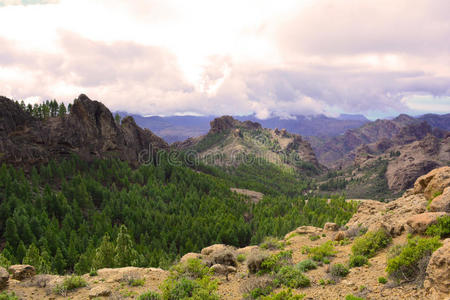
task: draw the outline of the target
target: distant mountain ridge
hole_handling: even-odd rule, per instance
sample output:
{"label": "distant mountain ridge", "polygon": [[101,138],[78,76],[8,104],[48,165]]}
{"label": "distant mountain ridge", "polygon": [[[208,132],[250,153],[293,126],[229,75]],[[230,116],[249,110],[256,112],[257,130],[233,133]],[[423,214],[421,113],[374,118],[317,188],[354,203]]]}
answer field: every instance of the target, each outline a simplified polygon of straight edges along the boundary
{"label": "distant mountain ridge", "polygon": [[[283,119],[279,117],[274,117],[266,119],[258,119],[255,115],[239,116],[233,116],[236,120],[243,121],[251,121],[260,123],[263,127],[273,129],[277,128],[281,129],[285,128],[288,132],[299,134],[303,136],[336,136],[344,133],[346,130],[359,127],[370,121],[362,115],[355,115],[343,114],[336,118],[328,117],[324,115],[308,116],[298,115],[288,119]],[[138,115],[131,115],[139,126],[150,129],[153,132],[164,139],[169,143],[186,140],[187,138],[200,136],[208,132],[210,123],[217,116],[150,116],[146,117]],[[130,115],[125,112],[118,112],[123,117]]]}

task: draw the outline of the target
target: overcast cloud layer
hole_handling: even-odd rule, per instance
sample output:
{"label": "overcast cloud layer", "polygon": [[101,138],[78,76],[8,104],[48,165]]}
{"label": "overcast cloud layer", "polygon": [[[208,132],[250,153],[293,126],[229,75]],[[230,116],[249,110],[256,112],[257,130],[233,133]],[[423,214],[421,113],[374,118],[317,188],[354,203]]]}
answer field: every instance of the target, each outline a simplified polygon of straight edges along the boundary
{"label": "overcast cloud layer", "polygon": [[450,113],[450,0],[398,0],[286,1],[254,0],[243,1],[179,0],[154,0],[146,1],[84,0],[38,1],[0,0],[0,95],[32,101],[54,98],[69,102],[82,92],[103,102],[112,109],[147,115],[169,115],[179,113],[206,114],[241,114],[256,113],[261,119],[274,115],[289,117],[295,114],[336,114],[340,112],[387,115],[403,112],[414,114],[429,112]]}

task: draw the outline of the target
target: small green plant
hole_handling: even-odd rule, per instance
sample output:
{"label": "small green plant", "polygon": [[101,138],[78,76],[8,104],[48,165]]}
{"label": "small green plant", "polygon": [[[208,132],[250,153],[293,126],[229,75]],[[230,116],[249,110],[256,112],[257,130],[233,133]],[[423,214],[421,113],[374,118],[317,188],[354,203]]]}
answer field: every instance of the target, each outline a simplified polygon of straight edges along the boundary
{"label": "small green plant", "polygon": [[317,263],[310,259],[308,259],[300,262],[296,265],[296,269],[297,267],[301,272],[305,272],[309,270],[316,269],[317,267]]}
{"label": "small green plant", "polygon": [[302,250],[303,253],[307,253],[309,257],[316,261],[322,261],[326,258],[333,256],[336,252],[332,243],[332,241],[328,241],[316,247],[303,247]]}
{"label": "small green plant", "polygon": [[351,268],[356,267],[360,267],[364,265],[368,264],[368,258],[362,255],[354,255],[350,257],[349,263],[349,267]]}
{"label": "small green plant", "polygon": [[292,251],[284,251],[277,253],[269,256],[261,262],[261,267],[258,273],[260,274],[271,273],[277,273],[282,267],[290,264],[291,263],[292,255]]}
{"label": "small green plant", "polygon": [[260,245],[260,246],[262,249],[271,250],[280,250],[284,249],[285,245],[285,242],[281,241],[274,237],[266,237]]}
{"label": "small green plant", "polygon": [[323,279],[320,279],[319,281],[319,285],[325,285],[326,283],[327,282]]}
{"label": "small green plant", "polygon": [[273,293],[268,296],[264,296],[259,299],[266,300],[302,300],[305,296],[304,294],[300,295],[293,295],[292,290],[290,289],[288,290],[284,290],[278,293]]}
{"label": "small green plant", "polygon": [[355,239],[352,249],[353,255],[362,255],[368,257],[374,256],[376,252],[380,249],[384,248],[391,242],[392,238],[382,229],[372,232],[368,232],[360,237]]}
{"label": "small green plant", "polygon": [[359,291],[361,292],[367,289],[368,288],[364,285],[360,285],[362,286],[359,286]]}
{"label": "small green plant", "polygon": [[19,300],[19,299],[15,294],[14,292],[10,293],[8,293],[5,291],[0,293],[0,300]]}
{"label": "small green plant", "polygon": [[330,271],[331,275],[336,278],[337,277],[344,277],[348,275],[349,271],[349,269],[342,264],[335,264],[331,266]]}
{"label": "small green plant", "polygon": [[387,283],[387,279],[384,277],[379,277],[378,280],[378,282],[382,284],[386,284]]}
{"label": "small green plant", "polygon": [[211,272],[209,268],[199,259],[188,259],[185,263],[181,263],[172,267],[171,271],[176,274],[178,274],[179,277],[184,276],[189,277],[194,279],[199,278],[201,278],[207,275],[211,275]]}
{"label": "small green plant", "polygon": [[[386,271],[392,278],[410,280],[425,272],[426,266],[432,253],[442,245],[438,237],[428,238],[422,238],[416,237],[408,240],[406,245],[401,248],[398,255],[388,259]],[[426,263],[419,263],[422,259],[427,259]]]}
{"label": "small green plant", "polygon": [[238,255],[237,256],[237,261],[241,263],[245,261],[246,257],[244,254],[240,254]]}
{"label": "small green plant", "polygon": [[323,232],[322,237],[326,237],[326,234],[324,233]]}
{"label": "small green plant", "polygon": [[90,273],[89,274],[91,277],[96,276],[98,276],[98,273],[96,269],[91,269]]}
{"label": "small green plant", "polygon": [[363,298],[357,297],[351,294],[347,294],[349,295],[346,295],[345,300],[366,300]]}
{"label": "small green plant", "polygon": [[445,238],[450,237],[450,216],[448,215],[438,218],[437,223],[432,225],[428,227],[425,234],[429,236],[437,236],[442,239]]}
{"label": "small green plant", "polygon": [[330,264],[330,259],[326,258],[325,258],[321,261],[325,264]]}
{"label": "small green plant", "polygon": [[143,278],[133,278],[129,280],[128,283],[129,286],[137,287],[138,286],[143,286],[145,283],[145,279]]}
{"label": "small green plant", "polygon": [[162,300],[162,299],[161,295],[157,293],[152,291],[148,291],[140,295],[137,299],[138,300]]}
{"label": "small green plant", "polygon": [[307,277],[298,269],[294,267],[290,266],[284,266],[277,272],[276,277],[280,283],[290,288],[295,288],[306,287],[310,285],[310,281],[308,277]]}
{"label": "small green plant", "polygon": [[73,275],[65,278],[62,284],[57,285],[54,289],[54,292],[63,296],[66,296],[67,292],[78,288],[87,286],[87,284],[85,280],[80,276],[77,276]]}
{"label": "small green plant", "polygon": [[310,235],[309,238],[312,242],[313,241],[320,239],[320,236],[318,235]]}

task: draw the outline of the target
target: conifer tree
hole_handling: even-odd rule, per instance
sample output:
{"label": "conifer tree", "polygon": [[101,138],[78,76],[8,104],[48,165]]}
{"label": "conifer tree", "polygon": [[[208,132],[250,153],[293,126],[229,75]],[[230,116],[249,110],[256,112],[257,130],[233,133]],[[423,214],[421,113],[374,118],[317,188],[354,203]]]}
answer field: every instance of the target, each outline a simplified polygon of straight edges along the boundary
{"label": "conifer tree", "polygon": [[110,268],[115,266],[115,254],[116,256],[115,248],[114,244],[110,241],[110,237],[108,233],[107,232],[104,236],[100,245],[96,250],[93,262],[93,267],[97,269],[102,268]]}
{"label": "conifer tree", "polygon": [[131,266],[136,266],[138,263],[139,256],[137,252],[134,247],[131,237],[128,233],[128,231],[125,225],[121,225],[116,241],[115,256],[115,262],[116,266],[120,267]]}

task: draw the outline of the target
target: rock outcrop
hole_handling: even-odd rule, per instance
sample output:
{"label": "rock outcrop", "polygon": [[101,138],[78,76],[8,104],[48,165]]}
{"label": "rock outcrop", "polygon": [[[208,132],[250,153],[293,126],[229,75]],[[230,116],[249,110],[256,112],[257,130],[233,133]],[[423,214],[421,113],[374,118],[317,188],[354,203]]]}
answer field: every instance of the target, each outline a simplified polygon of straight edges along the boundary
{"label": "rock outcrop", "polygon": [[5,268],[1,267],[0,268],[0,290],[1,290],[7,287],[9,278],[9,274]]}
{"label": "rock outcrop", "polygon": [[429,205],[429,211],[434,212],[440,212],[438,211],[450,213],[450,187],[446,187],[442,193],[442,194],[434,198]]}
{"label": "rock outcrop", "polygon": [[74,101],[70,114],[63,117],[52,117],[45,120],[39,120],[22,110],[19,105],[4,97],[0,97],[0,161],[25,166],[60,158],[75,154],[86,160],[98,158],[116,157],[133,165],[150,162],[152,157],[151,153],[163,149],[167,149],[168,145],[161,139],[148,130],[138,127],[131,117],[125,118],[121,124],[116,123],[112,114],[102,103],[89,99],[86,95],[82,94]]}
{"label": "rock outcrop", "polygon": [[428,227],[434,224],[436,224],[438,219],[447,214],[444,212],[426,212],[420,214],[414,215],[409,218],[408,217],[407,223],[413,230],[414,232],[419,233],[424,233]]}
{"label": "rock outcrop", "polygon": [[30,265],[13,265],[9,267],[9,271],[11,274],[11,278],[17,280],[22,280],[33,277],[36,273],[36,271],[34,267]]}
{"label": "rock outcrop", "polygon": [[425,288],[429,290],[433,290],[436,294],[440,294],[444,299],[445,295],[449,296],[450,292],[450,239],[446,239],[443,243],[443,246],[434,252],[432,255],[426,270],[426,278],[424,284]]}

